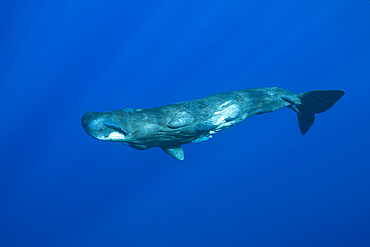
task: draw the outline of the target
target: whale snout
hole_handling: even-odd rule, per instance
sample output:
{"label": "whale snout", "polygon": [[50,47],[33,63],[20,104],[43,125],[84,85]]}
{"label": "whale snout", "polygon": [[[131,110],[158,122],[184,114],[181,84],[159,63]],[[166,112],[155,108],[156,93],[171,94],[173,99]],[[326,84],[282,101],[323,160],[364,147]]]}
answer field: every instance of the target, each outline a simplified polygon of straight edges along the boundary
{"label": "whale snout", "polygon": [[81,123],[83,127],[86,132],[90,129],[90,126],[89,125],[92,119],[94,112],[88,112],[84,114],[81,119]]}
{"label": "whale snout", "polygon": [[105,127],[103,123],[104,121],[103,114],[98,112],[88,112],[84,114],[81,120],[81,123],[86,133],[98,139],[97,134],[103,130],[104,130]]}

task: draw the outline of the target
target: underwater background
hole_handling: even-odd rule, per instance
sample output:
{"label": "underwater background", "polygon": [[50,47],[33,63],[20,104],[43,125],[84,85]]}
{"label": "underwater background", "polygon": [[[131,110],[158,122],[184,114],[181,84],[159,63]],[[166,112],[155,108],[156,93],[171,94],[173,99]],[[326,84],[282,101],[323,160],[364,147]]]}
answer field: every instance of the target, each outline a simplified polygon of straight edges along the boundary
{"label": "underwater background", "polygon": [[[236,1],[232,0],[206,1],[86,1],[82,0],[52,1],[31,1],[3,0],[0,4],[0,84],[1,134],[0,165],[0,246],[268,246],[370,246],[370,151],[369,147],[370,39],[370,1],[291,1]],[[80,122],[82,115],[89,111],[108,111],[126,108],[147,108],[199,98],[218,92],[276,86],[298,93],[320,89],[341,89],[347,93],[330,110],[316,116],[316,121],[305,136],[301,136],[295,112],[288,108],[247,119],[234,127],[216,134],[208,141],[184,146],[185,161],[178,161],[157,148],[141,151],[115,143],[97,141],[85,133]]]}

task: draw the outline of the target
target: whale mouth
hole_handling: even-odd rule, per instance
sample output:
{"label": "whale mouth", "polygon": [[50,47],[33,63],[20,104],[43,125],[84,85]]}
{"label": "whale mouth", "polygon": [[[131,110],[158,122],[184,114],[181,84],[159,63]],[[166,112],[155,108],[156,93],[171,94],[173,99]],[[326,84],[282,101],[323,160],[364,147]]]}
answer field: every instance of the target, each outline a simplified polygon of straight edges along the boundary
{"label": "whale mouth", "polygon": [[115,130],[124,135],[128,135],[127,131],[126,131],[119,125],[113,122],[111,122],[105,121],[107,122],[102,123],[106,126]]}
{"label": "whale mouth", "polygon": [[104,140],[111,141],[121,141],[125,139],[128,134],[127,133],[122,127],[117,124],[113,122],[103,122],[103,123],[106,127],[112,129],[110,130],[115,130],[110,133],[109,134]]}

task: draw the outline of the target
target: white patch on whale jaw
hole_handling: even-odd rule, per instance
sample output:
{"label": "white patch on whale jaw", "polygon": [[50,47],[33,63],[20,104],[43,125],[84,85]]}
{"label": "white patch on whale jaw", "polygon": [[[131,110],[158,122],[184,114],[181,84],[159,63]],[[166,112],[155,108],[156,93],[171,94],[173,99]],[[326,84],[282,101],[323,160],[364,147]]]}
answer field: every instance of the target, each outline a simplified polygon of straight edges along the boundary
{"label": "white patch on whale jaw", "polygon": [[105,136],[105,140],[108,141],[115,141],[119,142],[120,141],[124,141],[125,137],[125,135],[119,132],[111,132],[106,138]]}

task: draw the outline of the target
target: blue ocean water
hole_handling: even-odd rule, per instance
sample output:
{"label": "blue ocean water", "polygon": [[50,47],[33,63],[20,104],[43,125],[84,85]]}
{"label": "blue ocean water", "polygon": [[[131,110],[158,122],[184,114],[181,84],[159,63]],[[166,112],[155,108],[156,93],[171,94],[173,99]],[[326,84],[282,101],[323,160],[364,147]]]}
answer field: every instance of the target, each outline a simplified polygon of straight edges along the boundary
{"label": "blue ocean water", "polygon": [[[145,1],[5,1],[0,2],[0,101],[1,105],[0,196],[0,246],[275,246],[370,246],[370,170],[369,145],[370,15],[369,1]],[[79,121],[86,111],[107,111],[128,108],[147,108],[204,97],[219,92],[270,86],[278,86],[297,93],[319,89],[341,89],[347,93],[333,108],[316,117],[316,121],[305,137],[300,134],[295,112],[285,109],[248,119],[234,127],[216,134],[211,140],[197,144],[184,145],[185,159],[182,163],[157,148],[140,151],[119,144],[97,141],[86,134]]]}

